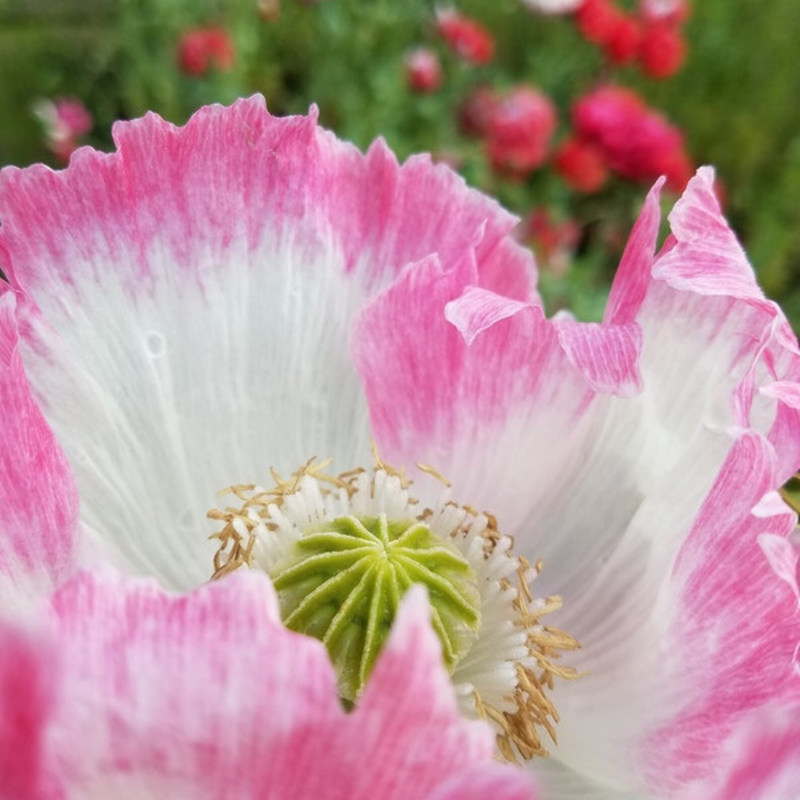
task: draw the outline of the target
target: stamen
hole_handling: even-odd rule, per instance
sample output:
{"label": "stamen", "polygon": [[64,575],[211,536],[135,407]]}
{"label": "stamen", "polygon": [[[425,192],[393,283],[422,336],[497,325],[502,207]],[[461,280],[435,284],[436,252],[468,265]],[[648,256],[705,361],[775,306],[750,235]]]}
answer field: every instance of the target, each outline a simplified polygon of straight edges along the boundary
{"label": "stamen", "polygon": [[[535,598],[529,585],[543,567],[512,554],[512,538],[500,532],[495,516],[449,500],[450,482],[433,467],[416,465],[445,486],[439,504],[422,510],[408,492],[412,483],[405,474],[382,461],[373,448],[376,463],[371,473],[359,467],[333,476],[325,471],[332,461],[312,458],[287,479],[271,469],[274,485],[268,489],[250,483],[227,488],[240,505],[208,511],[208,516],[224,525],[213,537],[219,540],[212,577],[218,579],[242,567],[263,569],[273,578],[286,626],[312,634],[326,642],[338,672],[343,700],[356,701],[384,640],[400,599],[412,582],[428,582],[432,605],[432,622],[442,641],[443,652],[463,713],[487,720],[495,728],[498,753],[508,762],[546,755],[545,738],[556,744],[557,711],[548,695],[557,679],[574,679],[577,671],[557,662],[562,653],[576,650],[580,645],[562,630],[542,624],[542,618],[562,607],[560,597]],[[457,575],[465,575],[477,591],[474,615],[465,603],[471,592]],[[468,616],[455,622],[454,609]],[[474,623],[475,634],[464,635]]]}
{"label": "stamen", "polygon": [[432,476],[433,477],[445,486],[449,488],[452,486],[451,482],[437,470],[434,467],[417,462],[416,465],[421,471]]}

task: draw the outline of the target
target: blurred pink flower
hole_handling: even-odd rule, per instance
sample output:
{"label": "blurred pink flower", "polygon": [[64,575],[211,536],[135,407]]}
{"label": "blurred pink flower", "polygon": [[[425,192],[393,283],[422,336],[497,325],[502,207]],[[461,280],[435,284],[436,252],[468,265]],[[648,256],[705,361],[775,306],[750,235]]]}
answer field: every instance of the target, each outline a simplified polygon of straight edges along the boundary
{"label": "blurred pink flower", "polygon": [[[660,183],[649,192],[620,264],[602,324],[581,323],[563,313],[547,319],[536,293],[531,255],[511,238],[516,220],[445,168],[417,156],[400,166],[380,140],[364,154],[317,127],[315,116],[273,119],[258,97],[228,107],[208,107],[179,129],[154,116],[115,126],[116,153],[79,149],[66,171],[7,168],[0,173],[0,320],[0,595],[7,620],[0,624],[0,781],[19,800],[115,797],[444,800],[523,800],[530,795],[525,772],[536,773],[542,799],[569,797],[685,799],[724,786],[739,768],[753,770],[741,738],[763,712],[800,701],[798,551],[791,537],[796,521],[776,491],[800,465],[800,348],[779,308],[763,297],[744,253],[719,211],[710,169],[699,170],[670,214],[670,232],[660,248]],[[425,520],[471,515],[476,566],[487,571],[479,645],[467,670],[448,680],[423,590],[406,595],[373,674],[350,714],[343,714],[323,645],[285,630],[261,563],[207,586],[216,547],[205,539],[202,517],[221,487],[290,472],[320,451],[348,467],[371,463],[371,439],[388,462],[406,466]],[[564,598],[557,623],[583,645],[569,657],[580,678],[541,683],[560,720],[549,754],[516,771],[493,763],[490,725],[462,718],[483,696],[533,693],[525,667],[531,640],[565,635],[537,621],[558,594]],[[283,481],[262,546],[273,546],[296,518],[317,533],[335,504],[353,500],[340,480],[327,495],[310,478],[307,498]],[[781,750],[757,779],[758,800],[791,768],[798,732],[778,726]],[[412,503],[386,474],[358,497],[387,517]],[[490,718],[508,747],[541,720],[510,709]],[[531,602],[508,581],[507,565],[521,581],[538,572]],[[488,613],[512,602],[537,624]],[[452,483],[444,488],[424,465],[434,464]]]}
{"label": "blurred pink flower", "polygon": [[62,161],[67,162],[71,154],[79,145],[79,140],[91,130],[93,123],[92,116],[84,104],[78,99],[67,97],[60,97],[53,101],[47,100],[38,101],[34,106],[34,112],[43,124],[45,129],[45,137],[48,148]]}
{"label": "blurred pink flower", "polygon": [[676,191],[682,189],[691,176],[694,167],[685,151],[683,134],[661,115],[653,110],[632,90],[608,84],[577,99],[573,107],[572,118],[575,132],[582,140],[594,144],[602,153],[609,167],[620,175],[632,180],[649,182],[663,174],[667,175],[669,187]]}
{"label": "blurred pink flower", "polygon": [[529,86],[519,86],[500,100],[494,108],[489,119],[486,137],[486,144],[489,159],[494,168],[512,178],[524,178],[543,163],[547,157],[551,140],[557,124],[557,112],[551,100],[540,89]]}

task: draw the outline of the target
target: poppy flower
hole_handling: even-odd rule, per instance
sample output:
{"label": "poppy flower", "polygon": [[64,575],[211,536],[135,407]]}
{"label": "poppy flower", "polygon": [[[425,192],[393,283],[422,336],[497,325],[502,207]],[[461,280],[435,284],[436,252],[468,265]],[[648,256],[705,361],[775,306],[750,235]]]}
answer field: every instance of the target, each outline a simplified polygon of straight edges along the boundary
{"label": "poppy flower", "polygon": [[[0,296],[0,491],[1,737],[20,734],[0,776],[24,798],[142,795],[281,797],[527,797],[526,772],[535,773],[542,795],[687,797],[701,785],[720,790],[741,761],[741,730],[765,709],[798,701],[797,522],[776,491],[800,464],[800,352],[783,315],[758,289],[745,255],[718,210],[709,169],[696,174],[670,215],[671,234],[659,250],[659,185],[650,192],[624,255],[602,325],[545,316],[532,284],[532,258],[511,237],[515,220],[446,169],[418,156],[400,167],[380,141],[365,155],[318,128],[314,117],[273,119],[257,97],[226,108],[206,107],[179,129],[153,116],[115,126],[116,153],[78,150],[66,171],[9,168],[0,173],[0,259],[8,281]],[[498,757],[526,762],[523,771],[490,763],[492,738]]]}

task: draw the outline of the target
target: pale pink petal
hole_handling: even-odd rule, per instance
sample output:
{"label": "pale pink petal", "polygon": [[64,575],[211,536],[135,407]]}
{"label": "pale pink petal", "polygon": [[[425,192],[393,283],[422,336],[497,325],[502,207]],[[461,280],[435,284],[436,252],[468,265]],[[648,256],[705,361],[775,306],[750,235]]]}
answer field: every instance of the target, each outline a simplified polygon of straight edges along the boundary
{"label": "pale pink petal", "polygon": [[28,300],[21,354],[36,394],[75,471],[82,499],[81,519],[89,530],[110,540],[122,562],[137,572],[156,574],[168,586],[187,589],[208,578],[212,547],[199,543],[207,531],[205,512],[217,503],[216,491],[231,484],[268,480],[271,465],[286,475],[312,456],[334,457],[343,470],[370,461],[370,434],[362,391],[346,351],[350,319],[366,297],[387,284],[410,262],[435,254],[445,270],[470,247],[481,286],[526,301],[532,293],[533,260],[509,235],[516,221],[493,201],[473,191],[452,171],[419,156],[400,166],[382,141],[363,154],[316,126],[316,116],[273,118],[259,96],[226,107],[205,107],[180,129],[153,115],[114,126],[116,153],[77,150],[67,170],[7,168],[0,178],[0,244],[7,251],[1,267]]}
{"label": "pale pink petal", "polygon": [[789,540],[778,535],[764,533],[758,537],[758,542],[771,567],[777,576],[787,583],[800,603],[800,549]]}
{"label": "pale pink petal", "polygon": [[[663,701],[662,721],[648,736],[644,744],[652,785],[667,793],[680,788],[684,795],[704,781],[725,774],[730,743],[750,728],[752,711],[771,704],[788,705],[800,703],[800,619],[795,552],[792,573],[789,569],[791,546],[787,539],[797,519],[785,506],[770,517],[760,500],[776,483],[774,450],[762,437],[749,433],[737,441],[678,556],[668,593],[668,622],[663,638],[661,685],[652,689]],[[764,556],[765,542],[771,555]],[[747,512],[757,506],[758,515]]]}
{"label": "pale pink petal", "polygon": [[477,336],[497,323],[514,315],[526,307],[525,303],[513,300],[479,287],[468,286],[460,297],[448,303],[444,309],[444,316],[461,334],[467,346],[471,345]]}
{"label": "pale pink petal", "polygon": [[800,706],[783,707],[777,705],[754,715],[742,729],[731,749],[733,754],[733,768],[721,788],[704,795],[712,800],[796,800],[800,795]]}
{"label": "pale pink petal", "polygon": [[[567,317],[554,319],[553,324],[563,351],[570,363],[582,373],[593,388],[615,394],[632,395],[642,390],[637,363],[641,347],[641,332],[636,324],[603,326],[579,323]],[[526,304],[478,287],[468,286],[460,296],[446,305],[444,311],[445,319],[454,325],[462,335],[467,346],[471,346],[477,336],[503,320],[513,316],[526,308]]]}
{"label": "pale pink petal", "polygon": [[[642,313],[642,325],[663,328],[657,321],[690,316],[702,311],[709,324],[703,326],[709,343],[728,340],[730,350],[728,370],[738,381],[733,398],[736,425],[766,431],[778,452],[780,480],[788,479],[800,461],[800,420],[796,400],[800,378],[800,353],[796,339],[778,306],[764,298],[745,254],[720,212],[713,186],[713,170],[703,167],[689,183],[684,194],[669,216],[673,236],[656,261],[653,272],[659,290],[650,292],[649,305]],[[738,351],[733,349],[743,325],[747,333],[740,333]]]}
{"label": "pale pink petal", "polygon": [[[101,279],[100,268],[115,269],[134,293],[153,288],[155,248],[169,252],[177,271],[187,271],[187,279],[203,281],[205,269],[228,269],[226,263],[205,264],[197,260],[197,244],[212,245],[220,255],[239,237],[252,249],[271,227],[286,236],[304,235],[311,250],[330,244],[343,254],[342,269],[353,270],[368,256],[373,281],[435,251],[446,261],[460,252],[465,240],[476,244],[485,284],[504,294],[526,298],[530,291],[530,257],[507,236],[517,220],[486,196],[467,190],[463,180],[448,168],[433,166],[427,156],[412,157],[402,168],[381,139],[365,155],[316,126],[316,108],[306,117],[274,118],[267,113],[263,98],[255,95],[228,108],[209,106],[198,111],[183,128],[177,128],[153,114],[132,122],[116,123],[113,133],[118,152],[108,155],[84,148],[75,153],[70,169],[56,173],[44,167],[3,170],[2,207],[11,282],[41,300],[41,289],[54,290],[66,284],[81,297],[78,277]],[[103,263],[103,257],[119,257],[118,263]],[[129,258],[132,245],[138,258]]]}
{"label": "pale pink petal", "polygon": [[800,384],[789,381],[775,381],[760,388],[760,392],[768,396],[782,400],[787,405],[794,409],[800,409]]}
{"label": "pale pink petal", "polygon": [[[531,439],[533,431],[561,436],[560,425],[570,430],[593,395],[592,381],[608,372],[602,345],[593,352],[585,343],[593,339],[597,345],[615,334],[592,325],[578,329],[566,320],[552,323],[545,320],[540,307],[507,299],[473,285],[476,276],[467,256],[458,267],[446,272],[429,260],[407,268],[397,281],[362,311],[355,324],[352,339],[353,357],[365,383],[374,431],[382,454],[409,467],[419,460],[434,464],[446,474],[456,462],[460,471],[489,468],[494,457],[506,455],[497,441],[496,424],[503,426],[509,415],[518,414]],[[635,343],[628,350],[627,363],[617,351],[620,394],[636,381]],[[507,509],[516,487],[492,485],[477,502],[491,501]],[[468,452],[481,451],[482,459],[466,458]],[[472,485],[460,484],[461,491],[468,492]]]}
{"label": "pale pink petal", "polygon": [[[789,405],[758,397],[757,387],[778,377],[794,383],[799,377],[796,341],[785,333],[785,321],[775,305],[762,299],[734,240],[719,216],[712,226],[713,236],[730,249],[713,267],[724,274],[691,283],[689,266],[673,287],[671,277],[652,281],[637,313],[644,335],[642,363],[645,437],[636,437],[635,406],[627,409],[628,461],[640,447],[647,460],[640,462],[637,488],[641,498],[616,552],[599,572],[605,584],[586,585],[563,624],[584,642],[584,655],[580,659],[590,676],[571,694],[563,692],[560,756],[577,768],[582,767],[622,789],[627,786],[650,790],[630,765],[631,746],[624,743],[650,724],[660,704],[674,710],[679,698],[658,699],[660,686],[679,686],[686,696],[688,658],[680,648],[667,644],[652,620],[669,618],[662,607],[671,591],[664,582],[679,546],[690,531],[698,539],[747,530],[741,545],[749,548],[748,561],[758,561],[764,582],[776,584],[757,543],[757,535],[775,526],[783,537],[792,519],[784,509],[772,519],[763,517],[762,496],[780,485],[798,466],[798,415]],[[670,730],[680,754],[662,760],[663,737],[656,735],[649,744],[653,782],[661,775],[662,792],[684,791],[693,776],[680,773],[675,764],[694,764],[699,773],[720,768],[713,751],[694,745],[690,731],[678,723]],[[688,203],[715,210],[708,173],[698,176],[683,202],[674,236],[656,262],[655,274],[662,258],[671,258],[675,272],[680,272],[676,254],[689,261],[707,245],[703,231],[680,222],[681,214],[692,218]],[[740,464],[737,503],[729,497],[729,518],[693,521],[695,511],[711,502],[706,496],[724,463]],[[731,680],[738,679],[745,709],[765,701],[753,688],[758,670],[742,662],[752,642],[742,644],[742,656],[729,662]],[[772,635],[785,641],[774,657],[789,671],[797,624],[787,612],[777,617]],[[695,651],[726,652],[720,636],[710,630],[707,620],[698,626]],[[732,568],[709,547],[703,563],[719,581]],[[719,673],[708,659],[699,661],[688,680],[719,681]],[[772,446],[756,436],[756,454],[748,458],[750,435],[739,438],[749,427],[768,435]],[[683,643],[685,619],[676,619],[674,638]],[[672,674],[667,674],[668,654],[681,653]],[[586,703],[597,696],[603,699],[586,714]],[[722,612],[718,603],[707,610],[710,618]],[[758,504],[763,518],[751,517],[750,510]],[[583,486],[579,495],[569,499],[580,508]],[[612,491],[618,502],[624,502],[624,492]],[[728,288],[742,297],[723,295]]]}
{"label": "pale pink petal", "polygon": [[[359,707],[348,715],[341,706],[328,656],[320,642],[285,630],[277,618],[275,595],[263,574],[237,574],[183,596],[167,595],[153,583],[83,574],[57,593],[52,606],[64,673],[62,696],[49,734],[49,767],[65,786],[70,797],[160,797],[220,800],[232,797],[256,800],[356,800],[379,797],[385,800],[424,800],[471,769],[492,764],[492,734],[486,725],[459,718],[453,691],[441,662],[440,645],[428,622],[428,605],[423,590],[413,590],[402,605],[388,643]],[[490,789],[502,786],[511,800],[523,797],[524,780],[492,773],[477,798],[491,800]]]}
{"label": "pale pink petal", "polygon": [[660,206],[660,191],[665,182],[662,177],[652,188],[647,195],[641,212],[633,228],[618,268],[616,277],[610,293],[604,317],[605,322],[622,324],[631,322],[635,320],[649,287],[661,217]]}
{"label": "pale pink petal", "polygon": [[45,731],[55,698],[55,666],[52,649],[48,643],[31,634],[0,621],[0,798],[11,800],[42,800],[53,797],[43,762]]}
{"label": "pale pink petal", "polygon": [[54,437],[33,398],[18,351],[18,335],[14,293],[0,285],[0,449],[0,598],[5,608],[23,603],[26,599],[49,590],[70,572],[78,509],[78,500],[72,474]]}
{"label": "pale pink petal", "polygon": [[670,225],[676,244],[671,250],[659,257],[653,271],[654,278],[663,280],[676,289],[688,290],[698,294],[721,295],[730,297],[763,299],[763,294],[758,287],[748,260],[735,235],[724,220],[713,187],[714,172],[710,167],[703,167],[689,183],[684,193],[669,215]]}
{"label": "pale pink petal", "polygon": [[580,323],[567,317],[554,320],[561,345],[570,362],[581,371],[595,391],[631,398],[643,390],[643,386],[638,363],[642,348],[642,331],[637,323],[600,325],[589,323]]}
{"label": "pale pink petal", "polygon": [[432,793],[426,800],[534,800],[540,796],[532,787],[529,776],[521,770],[510,769],[499,764],[485,764],[472,768],[466,773],[452,779]]}

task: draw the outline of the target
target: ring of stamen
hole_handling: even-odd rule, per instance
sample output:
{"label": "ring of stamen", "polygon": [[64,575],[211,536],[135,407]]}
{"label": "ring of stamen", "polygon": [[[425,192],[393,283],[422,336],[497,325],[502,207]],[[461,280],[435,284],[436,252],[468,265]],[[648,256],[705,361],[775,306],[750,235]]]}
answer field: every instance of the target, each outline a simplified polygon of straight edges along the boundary
{"label": "ring of stamen", "polygon": [[[313,537],[341,526],[343,518],[377,525],[400,520],[404,531],[420,525],[452,553],[459,553],[474,574],[477,589],[480,621],[474,640],[468,640],[466,650],[448,663],[462,712],[487,720],[496,729],[497,751],[509,762],[547,754],[543,736],[555,743],[558,714],[549,696],[555,680],[575,678],[574,668],[557,664],[560,654],[580,646],[567,633],[542,623],[542,618],[561,607],[559,597],[534,598],[529,585],[542,568],[541,562],[533,567],[522,557],[511,554],[512,539],[499,531],[495,517],[452,502],[447,487],[436,507],[421,510],[408,493],[412,481],[377,458],[371,474],[360,468],[333,476],[324,471],[331,462],[312,459],[286,480],[272,470],[274,484],[269,490],[255,485],[236,485],[223,491],[235,495],[240,505],[209,511],[208,516],[224,525],[212,538],[219,539],[212,578],[217,579],[241,567],[262,568],[272,577],[281,598],[281,582],[293,582],[279,576],[298,567],[298,544],[305,537]],[[343,699],[355,700],[379,651],[372,643],[368,653],[359,662],[357,679],[341,677],[342,664],[337,665]],[[292,628],[292,614],[302,606],[305,590],[296,586],[293,601],[281,609],[284,622]],[[449,483],[433,468],[417,465],[448,487]],[[394,616],[380,616],[387,628]],[[339,596],[335,590],[327,598]]]}

